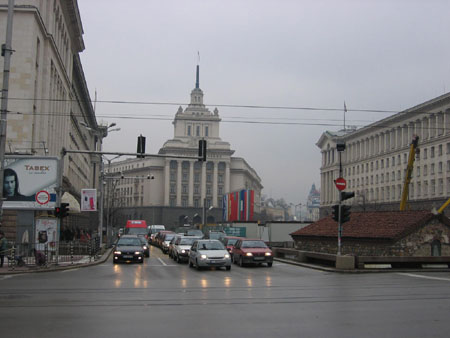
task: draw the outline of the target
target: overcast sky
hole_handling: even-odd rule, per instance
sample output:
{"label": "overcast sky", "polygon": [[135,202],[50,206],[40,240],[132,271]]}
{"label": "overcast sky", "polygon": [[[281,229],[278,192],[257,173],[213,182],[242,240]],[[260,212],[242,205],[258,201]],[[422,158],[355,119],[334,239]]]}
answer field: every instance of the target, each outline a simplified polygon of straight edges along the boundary
{"label": "overcast sky", "polygon": [[[349,111],[346,115],[347,125],[363,126],[393,114],[350,112],[354,109],[401,111],[450,91],[450,1],[376,0],[371,1],[229,0],[181,0],[177,1],[131,0],[78,0],[84,32],[85,51],[80,54],[92,100],[96,90],[98,101],[123,101],[127,103],[96,103],[97,121],[105,123],[116,122],[121,131],[111,132],[104,142],[104,151],[136,152],[137,135],[147,136],[147,153],[157,153],[165,141],[173,137],[173,119],[179,105],[137,104],[132,102],[188,104],[195,82],[195,69],[200,51],[200,87],[204,93],[204,102],[212,111],[217,105],[222,119],[220,134],[222,139],[229,142],[237,157],[243,157],[261,177],[265,195],[296,204],[305,202],[313,182],[320,189],[320,152],[316,143],[324,131],[342,129],[344,100]],[[288,107],[335,108],[342,111],[300,110],[269,108],[220,107],[220,105]]]}

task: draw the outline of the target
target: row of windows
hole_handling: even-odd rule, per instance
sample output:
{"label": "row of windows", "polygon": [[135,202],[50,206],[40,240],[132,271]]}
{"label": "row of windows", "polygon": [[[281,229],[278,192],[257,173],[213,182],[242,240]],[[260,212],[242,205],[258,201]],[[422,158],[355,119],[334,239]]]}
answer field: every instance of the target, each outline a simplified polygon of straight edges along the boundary
{"label": "row of windows", "polygon": [[[196,183],[200,183],[201,178],[201,174],[199,173],[194,173],[194,182]],[[170,175],[170,181],[172,182],[176,182],[177,180],[177,176],[176,172],[171,172]],[[189,180],[189,174],[183,171],[182,176],[182,181],[184,182],[188,182]],[[206,175],[206,182],[208,183],[212,183],[213,175],[208,173]],[[218,174],[218,183],[223,183],[224,181],[224,174]]]}
{"label": "row of windows", "polygon": [[[199,198],[195,198],[193,201],[193,206],[196,208],[200,208],[201,206],[201,201]],[[181,206],[183,207],[187,207],[189,206],[187,198],[182,198],[181,201]],[[175,207],[176,205],[176,198],[172,197],[169,200],[169,204],[171,207]],[[208,208],[211,206],[212,206],[212,199],[208,198],[206,198],[205,202],[205,207]],[[218,198],[218,205],[221,206],[223,202],[222,197]]]}
{"label": "row of windows", "polygon": [[[188,185],[182,185],[181,190],[182,194],[188,194],[189,192]],[[171,184],[170,187],[170,194],[176,194],[177,189],[176,188],[176,184]],[[194,191],[193,189],[194,194],[195,194],[199,195],[201,190],[200,185],[194,185]],[[206,188],[206,195],[210,196],[211,194],[212,196],[212,187],[211,185],[207,185]],[[218,195],[223,195],[224,188],[223,186],[219,186],[218,189]]]}
{"label": "row of windows", "polygon": [[[197,136],[200,137],[200,136],[207,137],[209,136],[209,126],[204,126],[203,131],[204,131],[202,136],[201,131],[201,126],[197,125],[196,126],[188,125],[187,126],[186,135],[189,136]],[[195,132],[195,135],[194,135],[193,130],[194,128]]]}

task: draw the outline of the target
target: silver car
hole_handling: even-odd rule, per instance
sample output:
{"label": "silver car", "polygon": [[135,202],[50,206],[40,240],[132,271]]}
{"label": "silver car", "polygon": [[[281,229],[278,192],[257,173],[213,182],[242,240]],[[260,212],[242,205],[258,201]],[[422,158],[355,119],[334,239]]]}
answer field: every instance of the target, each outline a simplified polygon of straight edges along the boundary
{"label": "silver car", "polygon": [[226,249],[220,241],[216,240],[205,240],[196,240],[193,244],[190,250],[189,255],[189,267],[193,267],[195,265],[199,271],[203,267],[226,267],[226,271],[231,269],[231,260],[230,255]]}
{"label": "silver car", "polygon": [[195,241],[201,239],[197,237],[185,236],[181,236],[175,240],[173,247],[172,253],[172,257],[176,262],[180,263],[184,261],[188,261],[189,257],[189,252],[191,247],[194,242]]}

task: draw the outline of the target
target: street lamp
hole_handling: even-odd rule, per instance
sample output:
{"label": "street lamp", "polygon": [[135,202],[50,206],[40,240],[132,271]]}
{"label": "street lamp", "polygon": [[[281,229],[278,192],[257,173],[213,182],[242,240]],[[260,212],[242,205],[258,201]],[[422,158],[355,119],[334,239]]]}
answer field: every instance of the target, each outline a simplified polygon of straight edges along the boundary
{"label": "street lamp", "polygon": [[[100,182],[99,186],[100,192],[99,190],[100,199],[99,222],[98,230],[99,236],[99,242],[100,248],[102,244],[103,230],[103,205],[104,201],[103,182],[104,170],[103,163],[102,154],[100,154],[100,178],[99,182]],[[121,130],[119,128],[109,129],[117,125],[113,122],[107,126],[105,125],[99,125],[97,129],[91,128],[83,121],[78,122],[89,131],[93,134],[100,139],[100,147],[99,151],[102,152],[102,148],[103,138],[107,137],[108,132],[117,131]]]}

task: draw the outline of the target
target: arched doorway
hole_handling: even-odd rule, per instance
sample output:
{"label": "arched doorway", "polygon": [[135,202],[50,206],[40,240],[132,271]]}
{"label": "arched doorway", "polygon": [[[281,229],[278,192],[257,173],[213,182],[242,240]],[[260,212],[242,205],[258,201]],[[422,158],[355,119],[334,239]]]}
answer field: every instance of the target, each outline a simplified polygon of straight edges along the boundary
{"label": "arched doorway", "polygon": [[208,216],[207,219],[207,224],[214,224],[215,222],[215,218],[212,216]]}
{"label": "arched doorway", "polygon": [[202,219],[199,215],[195,215],[197,216],[194,216],[193,220],[193,224],[200,224],[202,223]]}
{"label": "arched doorway", "polygon": [[440,256],[441,256],[441,242],[438,240],[433,240],[433,242],[431,244],[431,256],[435,257]]}

